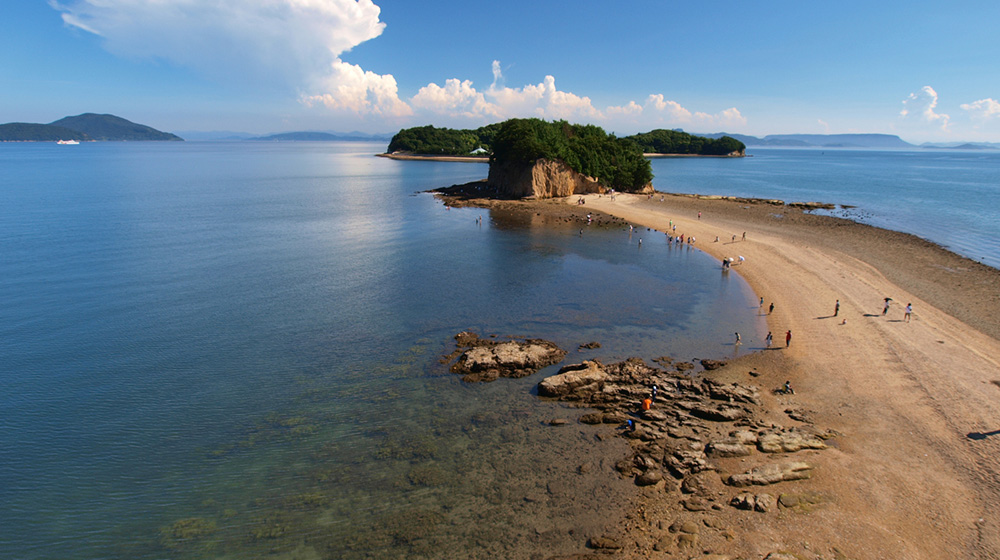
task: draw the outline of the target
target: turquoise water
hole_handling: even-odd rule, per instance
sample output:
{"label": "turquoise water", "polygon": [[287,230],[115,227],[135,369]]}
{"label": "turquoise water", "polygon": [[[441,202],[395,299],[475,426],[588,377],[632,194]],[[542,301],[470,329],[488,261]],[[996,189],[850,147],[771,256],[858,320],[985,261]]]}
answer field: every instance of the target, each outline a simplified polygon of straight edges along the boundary
{"label": "turquoise water", "polygon": [[[591,452],[593,437],[582,427],[559,432],[544,425],[545,419],[578,413],[532,396],[533,384],[556,368],[525,379],[466,386],[439,363],[459,330],[549,338],[572,352],[566,361],[668,356],[685,360],[733,356],[732,331],[742,332],[746,351],[758,347],[763,327],[753,295],[737,275],[722,275],[716,262],[694,249],[668,247],[660,233],[584,226],[549,227],[532,218],[510,219],[475,209],[447,209],[423,190],[484,177],[484,165],[394,161],[372,156],[382,144],[94,143],[77,145],[9,144],[0,146],[0,481],[0,550],[9,558],[392,558],[419,557],[522,557],[533,551],[570,551],[582,541],[569,533],[616,504],[605,480],[573,474]],[[600,341],[600,350],[576,352],[579,343]],[[553,478],[568,486],[554,492]]]}
{"label": "turquoise water", "polygon": [[858,207],[830,213],[876,226],[914,234],[995,268],[1000,268],[1000,151],[917,150],[905,151],[789,149],[750,148],[747,153],[753,157],[732,160],[708,158],[669,158],[653,160],[654,186],[661,191],[781,199],[787,201],[817,201]]}

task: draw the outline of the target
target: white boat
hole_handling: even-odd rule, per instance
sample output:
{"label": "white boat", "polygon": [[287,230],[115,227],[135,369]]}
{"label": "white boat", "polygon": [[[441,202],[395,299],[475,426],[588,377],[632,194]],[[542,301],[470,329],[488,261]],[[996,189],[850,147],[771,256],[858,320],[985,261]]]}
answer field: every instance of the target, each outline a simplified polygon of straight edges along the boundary
{"label": "white boat", "polygon": [[59,140],[58,139],[57,144],[64,145],[78,145],[79,143],[78,141],[74,140],[70,139],[72,140]]}

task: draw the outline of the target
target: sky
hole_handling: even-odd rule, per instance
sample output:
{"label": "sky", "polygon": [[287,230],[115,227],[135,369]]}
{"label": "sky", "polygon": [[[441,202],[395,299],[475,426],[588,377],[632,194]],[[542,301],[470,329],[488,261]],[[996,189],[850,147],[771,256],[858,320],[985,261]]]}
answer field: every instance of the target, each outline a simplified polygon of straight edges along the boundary
{"label": "sky", "polygon": [[425,124],[468,129],[519,116],[593,124],[620,135],[671,127],[697,133],[784,134],[886,133],[914,142],[1000,141],[1000,1],[983,1],[732,1],[693,2],[668,0],[594,1],[506,0],[502,2],[383,0],[4,0],[0,5],[0,122],[48,122],[86,112],[109,113],[165,131],[231,131],[261,134],[302,130],[383,133]]}

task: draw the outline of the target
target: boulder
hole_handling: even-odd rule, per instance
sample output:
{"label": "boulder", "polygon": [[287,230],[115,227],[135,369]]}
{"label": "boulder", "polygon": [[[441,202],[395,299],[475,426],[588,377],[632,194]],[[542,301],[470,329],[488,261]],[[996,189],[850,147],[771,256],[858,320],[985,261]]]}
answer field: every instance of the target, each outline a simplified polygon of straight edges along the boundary
{"label": "boulder", "polygon": [[773,509],[775,505],[775,498],[769,494],[762,494],[756,495],[749,493],[742,493],[732,498],[729,504],[738,509],[765,513]]}
{"label": "boulder", "polygon": [[581,364],[563,367],[558,373],[543,380],[538,385],[538,392],[540,396],[559,398],[573,397],[579,399],[585,398],[603,390],[604,385],[608,378],[608,374],[601,368],[599,363],[591,361],[586,361]]}
{"label": "boulder", "polygon": [[638,475],[635,480],[636,486],[651,486],[656,484],[663,480],[663,476],[661,472],[656,470],[648,470]]}
{"label": "boulder", "polygon": [[690,411],[693,416],[707,420],[719,422],[732,422],[743,418],[748,415],[747,411],[741,407],[730,405],[718,405],[716,406],[700,404],[693,407]]}
{"label": "boulder", "polygon": [[706,453],[715,457],[723,458],[730,457],[740,457],[750,455],[754,448],[744,444],[735,438],[729,438],[724,440],[710,442],[706,447]]}
{"label": "boulder", "polygon": [[812,467],[804,462],[795,461],[782,463],[764,465],[753,469],[745,473],[731,475],[726,482],[731,486],[742,487],[754,485],[768,485],[786,481],[808,479],[811,475]]}
{"label": "boulder", "polygon": [[758,436],[757,447],[763,453],[790,453],[805,449],[823,449],[827,447],[823,440],[814,434],[792,428],[790,429],[776,429],[761,431]]}
{"label": "boulder", "polygon": [[545,367],[557,363],[563,359],[566,352],[549,341],[534,339],[501,341],[485,340],[472,333],[465,332],[457,334],[455,338],[458,345],[468,347],[451,368],[452,373],[462,374],[467,382],[493,381],[499,377],[523,377],[532,374]]}

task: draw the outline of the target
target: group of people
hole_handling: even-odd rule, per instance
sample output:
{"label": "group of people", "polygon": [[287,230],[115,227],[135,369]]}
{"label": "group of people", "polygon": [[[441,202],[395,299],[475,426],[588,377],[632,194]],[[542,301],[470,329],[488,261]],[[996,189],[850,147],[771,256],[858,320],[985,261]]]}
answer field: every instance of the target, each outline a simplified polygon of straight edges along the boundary
{"label": "group of people", "polygon": [[[907,303],[904,309],[904,321],[909,323],[912,315],[912,303]],[[884,305],[882,313],[882,316],[886,316],[890,308],[890,303],[892,302],[892,298],[885,297],[884,300]],[[839,299],[838,301],[838,310],[839,308]]]}

